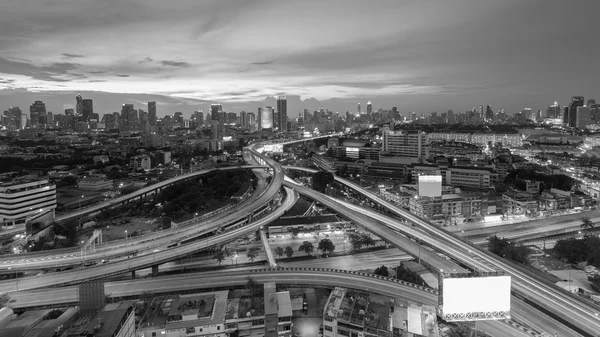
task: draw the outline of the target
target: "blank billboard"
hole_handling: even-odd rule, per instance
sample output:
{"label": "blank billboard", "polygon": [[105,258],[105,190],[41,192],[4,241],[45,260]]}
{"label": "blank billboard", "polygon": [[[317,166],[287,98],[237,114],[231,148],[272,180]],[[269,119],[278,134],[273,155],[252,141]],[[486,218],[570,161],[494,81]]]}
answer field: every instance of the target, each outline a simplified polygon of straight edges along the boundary
{"label": "blank billboard", "polygon": [[511,276],[488,276],[486,277],[446,278],[442,279],[441,298],[442,317],[445,321],[462,321],[503,319],[509,315],[510,311],[511,289]]}
{"label": "blank billboard", "polygon": [[418,190],[419,196],[424,197],[440,197],[442,194],[442,176],[438,175],[419,175],[418,178]]}

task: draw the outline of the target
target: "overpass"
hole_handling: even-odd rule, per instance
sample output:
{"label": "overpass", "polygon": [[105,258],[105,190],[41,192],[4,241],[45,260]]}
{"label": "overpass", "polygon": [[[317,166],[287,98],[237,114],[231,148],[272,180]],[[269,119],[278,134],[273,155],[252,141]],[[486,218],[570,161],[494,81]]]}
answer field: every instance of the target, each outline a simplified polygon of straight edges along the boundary
{"label": "overpass", "polygon": [[[409,283],[399,280],[361,272],[321,268],[279,268],[275,269],[235,270],[176,275],[167,277],[143,279],[129,281],[109,282],[105,284],[105,293],[113,298],[136,298],[143,292],[158,294],[217,288],[229,289],[246,285],[249,276],[259,283],[272,282],[284,285],[297,286],[344,287],[368,292],[372,292],[397,299],[396,304],[408,301],[430,305],[437,306],[438,292],[433,289]],[[11,305],[17,309],[78,305],[78,289],[75,285],[67,287],[46,289],[12,294],[11,298],[15,300]],[[513,322],[508,321],[483,321],[478,323],[479,328],[497,337],[514,336],[540,336]]]}
{"label": "overpass", "polygon": [[[210,233],[237,221],[247,219],[248,215],[259,210],[264,207],[264,203],[254,203],[265,190],[260,184],[256,192],[248,199],[237,205],[235,212],[217,214],[209,219],[196,218],[180,223],[178,227],[135,237],[125,240],[118,240],[104,243],[96,246],[96,251],[84,254],[87,261],[110,259],[119,256],[125,256],[145,250],[162,249],[172,244],[178,244],[183,240],[187,240]],[[10,273],[23,270],[34,270],[55,268],[81,264],[84,258],[80,247],[73,247],[64,249],[29,253],[14,255],[7,255],[0,257],[0,268],[10,268]],[[265,168],[261,166],[250,166],[259,169]]]}
{"label": "overpass", "polygon": [[[156,249],[145,255],[141,255],[121,261],[58,273],[50,273],[34,277],[27,277],[8,281],[0,282],[0,292],[25,290],[43,287],[50,285],[61,285],[78,283],[88,280],[99,279],[110,276],[147,268],[151,267],[158,272],[158,265],[216,245],[220,245],[234,240],[239,237],[249,234],[264,225],[277,219],[288,209],[292,207],[296,200],[295,195],[290,189],[285,189],[287,197],[281,207],[278,207],[258,221],[252,222],[252,212],[262,205],[270,203],[274,195],[281,187],[284,177],[283,168],[276,166],[273,160],[260,154],[254,149],[255,145],[251,145],[249,150],[256,156],[274,168],[272,180],[267,189],[252,202],[236,209],[228,216],[234,218],[248,218],[248,220],[231,227],[226,228],[226,232],[195,242],[157,251]],[[49,263],[41,260],[40,264],[46,265]]]}
{"label": "overpass", "polygon": [[[513,291],[559,317],[563,317],[568,321],[587,332],[592,336],[600,331],[600,307],[590,301],[577,297],[565,290],[548,281],[539,279],[525,268],[516,264],[496,256],[489,252],[466,242],[457,235],[450,233],[407,211],[398,207],[375,194],[341,177],[335,176],[335,180],[341,184],[352,189],[373,202],[385,208],[389,211],[418,226],[425,232],[455,247],[469,253],[458,256],[449,252],[452,258],[467,265],[473,265],[478,260],[485,261],[512,276]],[[286,167],[290,169],[313,173],[318,171],[313,169],[293,167]]]}
{"label": "overpass", "polygon": [[260,169],[258,168],[268,169],[268,167],[257,165],[247,165],[241,166],[220,168],[216,168],[198,171],[185,174],[148,186],[134,192],[112,199],[108,201],[96,204],[92,206],[80,209],[67,213],[56,216],[56,221],[61,221],[73,218],[81,217],[108,208],[124,203],[125,203],[137,198],[143,199],[150,195],[160,191],[162,189],[183,181],[203,175],[213,172],[221,171],[245,169]]}

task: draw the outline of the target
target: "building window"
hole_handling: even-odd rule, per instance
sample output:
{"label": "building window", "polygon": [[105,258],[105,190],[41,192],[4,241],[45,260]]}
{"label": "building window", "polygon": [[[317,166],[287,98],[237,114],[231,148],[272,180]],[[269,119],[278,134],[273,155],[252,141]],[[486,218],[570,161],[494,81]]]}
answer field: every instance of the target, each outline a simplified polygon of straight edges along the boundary
{"label": "building window", "polygon": [[338,328],[337,333],[340,335],[345,336],[349,336],[349,331],[347,330],[345,330]]}
{"label": "building window", "polygon": [[330,322],[334,321],[333,320],[332,317],[326,316],[325,317],[325,321]]}
{"label": "building window", "polygon": [[326,331],[328,331],[332,332],[333,330],[334,329],[330,326],[326,325],[324,325],[324,330]]}
{"label": "building window", "polygon": [[156,337],[157,335],[157,333],[156,332],[152,332],[152,337]]}

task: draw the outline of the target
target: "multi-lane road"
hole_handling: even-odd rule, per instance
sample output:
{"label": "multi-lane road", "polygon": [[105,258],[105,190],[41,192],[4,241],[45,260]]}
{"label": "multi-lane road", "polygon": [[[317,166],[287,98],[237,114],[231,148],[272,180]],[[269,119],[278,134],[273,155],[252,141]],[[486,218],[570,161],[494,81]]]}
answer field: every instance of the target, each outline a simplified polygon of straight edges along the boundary
{"label": "multi-lane road", "polygon": [[[465,242],[461,238],[430,224],[424,220],[396,207],[375,195],[350,182],[336,177],[338,181],[396,214],[417,225],[422,233],[423,242],[428,235],[438,240],[438,245],[446,245],[444,253],[463,264],[482,270],[500,269],[513,276],[513,286],[514,290],[549,310],[569,320],[574,324],[592,334],[600,330],[600,320],[597,315],[597,307],[564,291],[558,289],[553,285],[536,279],[521,268],[496,257]],[[434,297],[428,299],[415,294],[416,290],[410,291],[399,285],[390,286],[383,284],[387,281],[368,275],[369,281],[363,280],[361,275],[349,272],[343,277],[332,271],[319,271],[319,275],[309,273],[305,270],[291,272],[282,277],[269,275],[268,280],[284,283],[295,283],[308,282],[328,285],[333,284],[379,292],[385,294],[396,294],[400,291],[407,298],[420,303],[437,303],[437,295],[429,289],[418,289]],[[274,217],[269,216],[249,226],[245,226],[237,230],[205,239],[197,243],[185,245],[157,253],[131,259],[133,266],[126,267],[127,261],[106,265],[99,268],[91,268],[71,274],[93,272],[92,278],[97,278],[152,266],[212,245],[239,237],[243,231],[254,231],[257,225],[271,221]],[[410,233],[403,227],[387,228],[369,217],[374,214],[358,212],[340,204],[338,200],[328,198],[318,192],[287,182],[286,187],[295,189],[306,195],[352,219],[356,219],[367,229],[408,251],[415,257],[419,246],[404,236],[416,237],[415,233]],[[273,180],[268,188],[279,188],[283,182],[283,168],[269,158],[258,153],[253,149],[254,156],[259,156],[261,161],[269,165],[273,170]],[[452,273],[457,265],[453,261],[443,262],[432,256],[422,256],[423,260],[446,273]],[[47,283],[23,278],[24,286],[28,289],[35,288]],[[89,278],[80,276],[58,282],[58,284],[76,283]],[[167,286],[170,291],[176,290],[177,285],[162,285],[156,285],[157,289]],[[252,276],[261,281],[264,274],[260,272],[252,272]],[[538,317],[538,312],[523,310],[525,315]],[[215,281],[219,284],[225,284],[221,273]],[[15,290],[15,285],[11,284],[10,290]]]}

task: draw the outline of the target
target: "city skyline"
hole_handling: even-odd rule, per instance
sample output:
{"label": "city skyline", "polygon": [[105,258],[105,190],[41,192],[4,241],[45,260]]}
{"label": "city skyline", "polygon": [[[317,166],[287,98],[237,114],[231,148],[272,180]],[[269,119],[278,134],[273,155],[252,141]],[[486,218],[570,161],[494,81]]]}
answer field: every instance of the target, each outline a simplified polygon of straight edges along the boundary
{"label": "city skyline", "polygon": [[[288,116],[294,116],[304,108],[315,109],[321,106],[338,112],[355,111],[358,102],[373,101],[374,111],[398,106],[401,112],[464,111],[481,104],[516,112],[524,108],[544,109],[555,101],[567,106],[571,96],[595,98],[594,57],[600,47],[592,43],[594,34],[589,25],[599,6],[593,1],[577,2],[578,17],[563,24],[571,4],[562,0],[550,6],[540,1],[523,3],[519,1],[488,2],[461,0],[460,4],[435,1],[379,1],[377,6],[362,1],[282,2],[178,1],[176,7],[171,3],[148,3],[135,0],[113,2],[61,1],[49,9],[38,0],[0,3],[0,38],[3,48],[0,52],[0,100],[5,110],[9,105],[25,107],[37,100],[47,101],[48,110],[58,113],[75,106],[74,96],[79,92],[94,100],[94,110],[100,114],[118,111],[121,104],[133,103],[142,108],[149,101],[157,101],[157,116],[179,111],[188,112],[220,102],[227,111],[253,111],[280,95],[299,98],[288,103]],[[272,21],[256,19],[286,16],[286,26]],[[94,19],[83,14],[91,11],[95,12]]]}

